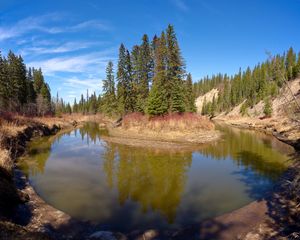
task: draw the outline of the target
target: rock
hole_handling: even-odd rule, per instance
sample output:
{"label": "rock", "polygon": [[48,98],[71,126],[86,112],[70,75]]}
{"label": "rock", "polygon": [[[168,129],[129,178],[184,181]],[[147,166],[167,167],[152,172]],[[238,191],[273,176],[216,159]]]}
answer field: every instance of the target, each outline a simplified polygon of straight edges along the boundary
{"label": "rock", "polygon": [[148,240],[153,239],[158,236],[158,232],[154,230],[146,230],[148,231],[144,232],[143,237],[144,235],[144,238]]}

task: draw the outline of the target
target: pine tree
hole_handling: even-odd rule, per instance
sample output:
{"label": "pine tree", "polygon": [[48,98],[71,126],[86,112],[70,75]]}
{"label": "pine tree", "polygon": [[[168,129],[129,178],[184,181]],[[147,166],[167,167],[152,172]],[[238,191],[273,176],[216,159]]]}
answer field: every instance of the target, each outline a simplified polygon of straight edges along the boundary
{"label": "pine tree", "polygon": [[151,89],[148,100],[147,107],[147,113],[152,116],[157,115],[162,115],[168,112],[168,107],[166,99],[166,94],[165,89],[160,79],[157,79],[154,83],[153,87]]}
{"label": "pine tree", "polygon": [[44,78],[42,72],[42,70],[40,69],[36,70],[36,69],[31,70],[33,71],[33,78],[34,84],[33,82],[34,88],[37,94],[39,94],[41,91],[41,89],[44,83]]}
{"label": "pine tree", "polygon": [[148,37],[145,33],[142,39],[142,43],[140,47],[139,53],[140,73],[140,81],[138,94],[137,98],[139,109],[139,111],[143,111],[145,107],[147,98],[149,94],[149,85],[151,81],[153,76],[152,71],[153,73],[153,62],[151,54],[151,50]]}
{"label": "pine tree", "polygon": [[132,81],[131,95],[133,96],[134,100],[133,100],[135,104],[134,105],[134,111],[143,112],[143,105],[140,98],[141,98],[142,84],[141,80],[142,78],[142,68],[141,61],[140,46],[136,45],[134,45],[131,53],[131,57],[132,75],[131,73],[132,78],[131,83]]}
{"label": "pine tree", "polygon": [[169,112],[184,112],[185,110],[184,106],[185,96],[183,92],[184,88],[183,77],[185,72],[184,67],[183,59],[182,59],[174,28],[172,25],[168,25],[166,32],[167,52],[167,85],[166,83],[167,89],[167,95],[169,107]]}
{"label": "pine tree", "polygon": [[36,98],[36,93],[34,89],[33,82],[33,77],[31,68],[29,68],[27,74],[26,80],[27,90],[27,103],[34,103]]}
{"label": "pine tree", "polygon": [[286,58],[286,63],[285,61],[286,66],[287,76],[288,80],[291,80],[294,76],[294,70],[296,63],[296,53],[295,55],[294,51],[292,47],[291,46],[287,53]]}
{"label": "pine tree", "polygon": [[125,63],[125,92],[124,97],[125,95],[124,101],[125,113],[134,112],[135,107],[136,105],[136,101],[134,89],[134,83],[132,77],[132,69],[131,58],[130,54],[128,50],[126,50]]}
{"label": "pine tree", "polygon": [[196,112],[195,99],[195,97],[193,89],[192,77],[190,73],[187,75],[186,84],[186,88],[185,92],[186,96],[186,106],[185,108],[187,112]]}
{"label": "pine tree", "polygon": [[27,93],[26,84],[26,68],[22,58],[21,57],[17,57],[14,53],[10,51],[8,54],[8,82],[9,80],[8,89],[8,95],[10,99],[9,104],[9,106],[8,106],[10,110],[20,111],[24,103],[26,103],[26,97]]}
{"label": "pine tree", "polygon": [[115,85],[114,78],[113,65],[112,61],[109,61],[106,70],[106,78],[107,79],[103,80],[103,103],[102,108],[101,108],[103,112],[108,114],[110,115],[116,112],[117,102],[116,104]]}
{"label": "pine tree", "polygon": [[117,87],[117,93],[118,105],[118,109],[119,113],[123,114],[126,112],[125,105],[125,99],[127,98],[126,93],[127,95],[126,86],[126,50],[123,44],[122,43],[119,49],[119,58],[118,63],[117,80],[118,80]]}
{"label": "pine tree", "polygon": [[166,68],[166,51],[167,53],[165,34],[166,33],[162,32],[161,36],[157,43],[157,47],[155,57],[155,67],[154,72],[153,85],[150,91],[149,97],[147,105],[147,113],[151,115],[161,115],[167,113],[168,109],[167,88],[166,81],[167,83]]}
{"label": "pine tree", "polygon": [[78,106],[76,98],[75,97],[73,105],[72,112],[77,113],[78,113]]}

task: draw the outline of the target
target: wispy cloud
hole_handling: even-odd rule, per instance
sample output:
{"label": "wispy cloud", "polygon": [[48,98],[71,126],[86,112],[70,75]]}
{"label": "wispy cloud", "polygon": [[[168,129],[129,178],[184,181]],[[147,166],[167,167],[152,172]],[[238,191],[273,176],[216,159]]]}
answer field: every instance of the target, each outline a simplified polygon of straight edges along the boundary
{"label": "wispy cloud", "polygon": [[102,22],[95,20],[88,20],[90,21],[85,21],[71,27],[70,26],[70,30],[79,30],[83,29],[90,28],[101,30],[106,30],[104,31],[111,30],[112,28],[112,26],[110,24]]}
{"label": "wispy cloud", "polygon": [[189,8],[184,0],[171,0],[172,3],[180,10],[184,12],[186,12],[190,9]]}
{"label": "wispy cloud", "polygon": [[19,51],[21,55],[25,56],[31,54],[39,55],[43,54],[47,54],[64,53],[76,51],[83,49],[84,49],[97,45],[101,44],[101,42],[87,42],[79,41],[75,42],[67,42],[60,44],[56,46],[50,47],[48,46],[54,45],[50,43],[47,45],[34,44],[37,46],[31,47],[27,47]]}
{"label": "wispy cloud", "polygon": [[96,53],[80,54],[82,55],[71,56],[55,57],[39,61],[34,61],[27,64],[29,66],[41,67],[46,75],[52,75],[58,72],[81,73],[94,73],[94,71],[100,72],[99,71],[105,68],[105,66],[109,60],[113,60],[114,58],[113,56],[117,50],[117,46],[112,48],[109,48],[100,52]]}
{"label": "wispy cloud", "polygon": [[87,89],[90,95],[96,92],[98,93],[102,91],[102,79],[99,75],[99,77],[87,78],[81,78],[73,77],[65,80],[63,84],[64,87],[70,90],[67,90],[67,96],[70,100],[72,102],[75,98],[79,99],[80,94],[84,94]]}
{"label": "wispy cloud", "polygon": [[80,31],[86,29],[94,29],[107,31],[113,28],[110,24],[102,22],[98,20],[90,20],[81,22],[74,25],[64,26],[62,27],[58,25],[53,25],[53,23],[58,23],[60,19],[54,14],[48,14],[36,17],[30,17],[23,19],[19,21],[15,24],[11,26],[0,26],[0,41],[13,38],[19,37],[29,32],[36,31],[51,34],[56,34],[60,33]]}
{"label": "wispy cloud", "polygon": [[20,20],[15,24],[11,26],[0,26],[0,41],[12,38],[18,37],[26,33],[31,31],[36,30],[47,33],[57,33],[61,31],[58,28],[54,27],[47,27],[43,26],[46,20],[51,22],[57,20],[57,16],[54,14],[46,14],[48,15],[44,15],[37,17],[30,17]]}
{"label": "wispy cloud", "polygon": [[[66,86],[72,87],[73,88],[77,88],[81,90],[82,92],[82,89],[88,89],[92,90],[96,89],[99,90],[102,85],[102,80],[99,76],[99,78],[90,79],[90,78],[85,79],[81,79],[74,77],[70,79],[67,79],[64,84]],[[70,91],[71,95],[72,94],[76,93],[76,91]]]}

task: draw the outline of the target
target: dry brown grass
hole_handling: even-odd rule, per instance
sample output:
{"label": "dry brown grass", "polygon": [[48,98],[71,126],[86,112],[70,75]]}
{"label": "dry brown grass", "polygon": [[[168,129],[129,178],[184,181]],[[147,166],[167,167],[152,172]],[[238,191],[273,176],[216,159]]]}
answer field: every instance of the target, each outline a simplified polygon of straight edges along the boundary
{"label": "dry brown grass", "polygon": [[4,149],[0,149],[0,167],[5,169],[7,172],[11,172],[11,171],[13,167],[13,162],[10,160],[9,151]]}
{"label": "dry brown grass", "polygon": [[214,125],[208,118],[195,114],[191,113],[177,114],[172,114],[163,116],[153,117],[151,118],[145,115],[138,113],[133,113],[125,116],[123,119],[122,127],[126,129],[133,128],[137,128],[146,129],[154,131],[188,131],[186,132],[193,131],[207,131],[214,130]]}

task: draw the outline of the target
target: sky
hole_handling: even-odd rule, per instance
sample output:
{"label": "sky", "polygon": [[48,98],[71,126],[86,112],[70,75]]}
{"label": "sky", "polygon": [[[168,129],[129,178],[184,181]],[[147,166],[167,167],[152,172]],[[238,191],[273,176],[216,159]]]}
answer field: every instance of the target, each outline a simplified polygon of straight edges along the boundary
{"label": "sky", "polygon": [[167,0],[64,0],[0,0],[0,50],[4,56],[9,50],[22,55],[27,66],[42,68],[46,80],[50,85],[52,96],[58,92],[66,101],[72,102],[88,89],[90,93],[96,91],[97,94],[101,93],[102,81],[105,77],[105,68],[109,60],[113,60],[116,69],[119,44],[124,43],[127,48],[131,49],[133,45],[141,43],[142,34],[146,33],[151,40],[155,33],[158,35],[170,24],[174,25],[177,36],[186,65],[187,71],[191,73],[194,82],[207,75],[222,73],[234,74],[240,67],[244,69],[248,66],[252,67],[267,58],[266,51],[273,54],[282,53],[292,46],[296,51],[300,51],[300,0]]}

